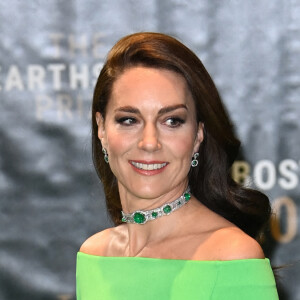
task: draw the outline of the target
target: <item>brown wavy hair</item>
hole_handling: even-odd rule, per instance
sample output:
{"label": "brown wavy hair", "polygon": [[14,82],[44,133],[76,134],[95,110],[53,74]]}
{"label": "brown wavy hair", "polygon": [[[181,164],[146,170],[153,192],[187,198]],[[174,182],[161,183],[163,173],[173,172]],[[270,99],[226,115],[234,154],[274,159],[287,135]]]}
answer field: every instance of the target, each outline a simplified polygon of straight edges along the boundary
{"label": "brown wavy hair", "polygon": [[98,78],[94,92],[92,110],[92,140],[93,162],[98,175],[103,184],[106,197],[107,209],[115,225],[121,224],[121,204],[118,190],[117,181],[108,164],[104,161],[102,153],[102,146],[97,134],[98,128],[95,117],[97,111],[105,118],[107,104],[110,98],[114,82],[126,69],[136,66],[142,66],[159,69],[165,69],[173,71],[184,77],[195,102],[197,121],[204,123],[204,139],[199,148],[198,166],[189,171],[189,185],[194,196],[210,209],[232,222],[252,237],[257,237],[260,230],[268,221],[271,213],[269,198],[258,191],[242,187],[231,178],[231,167],[239,151],[240,141],[236,138],[232,124],[213,81],[200,60],[192,51],[176,39],[170,36],[159,33],[144,32],[126,36],[117,42],[110,51]]}

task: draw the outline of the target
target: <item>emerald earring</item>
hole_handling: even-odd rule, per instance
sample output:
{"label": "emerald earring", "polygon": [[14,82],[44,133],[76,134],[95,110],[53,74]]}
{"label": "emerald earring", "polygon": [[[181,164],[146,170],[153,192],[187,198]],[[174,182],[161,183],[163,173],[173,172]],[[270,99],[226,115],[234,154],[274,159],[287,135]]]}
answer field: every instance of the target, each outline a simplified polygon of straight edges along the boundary
{"label": "emerald earring", "polygon": [[197,158],[199,157],[199,153],[197,151],[193,156],[193,158],[191,162],[191,166],[194,167],[196,167],[198,165],[198,161]]}
{"label": "emerald earring", "polygon": [[109,163],[109,160],[107,151],[103,146],[102,151],[104,155],[104,159],[106,163]]}

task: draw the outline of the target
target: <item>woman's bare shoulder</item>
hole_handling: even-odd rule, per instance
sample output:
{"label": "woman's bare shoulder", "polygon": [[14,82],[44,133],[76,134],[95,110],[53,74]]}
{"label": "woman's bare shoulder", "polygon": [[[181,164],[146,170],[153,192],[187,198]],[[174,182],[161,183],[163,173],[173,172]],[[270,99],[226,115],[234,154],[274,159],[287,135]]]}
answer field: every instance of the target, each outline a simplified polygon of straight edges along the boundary
{"label": "woman's bare shoulder", "polygon": [[253,259],[257,258],[258,259],[265,258],[264,253],[259,243],[253,238],[248,235],[239,228],[237,227],[228,227],[230,228],[225,228],[216,233],[216,239],[220,240],[223,245],[223,249],[220,253],[221,260],[249,259]]}
{"label": "woman's bare shoulder", "polygon": [[[207,242],[207,246],[211,251],[211,260],[227,260],[250,259],[258,259],[265,258],[264,253],[259,243],[253,238],[248,235],[239,228],[235,226],[230,226],[221,228],[213,232]],[[196,254],[194,259],[197,259],[197,252]]]}
{"label": "woman's bare shoulder", "polygon": [[121,225],[116,227],[108,228],[93,235],[86,240],[81,246],[79,251],[87,254],[101,256],[107,256],[108,251],[110,247],[112,241],[117,238],[121,238],[124,233],[124,229]]}
{"label": "woman's bare shoulder", "polygon": [[79,251],[87,254],[94,255],[102,256],[105,252],[111,235],[112,228],[108,228],[93,235],[86,240],[81,246]]}

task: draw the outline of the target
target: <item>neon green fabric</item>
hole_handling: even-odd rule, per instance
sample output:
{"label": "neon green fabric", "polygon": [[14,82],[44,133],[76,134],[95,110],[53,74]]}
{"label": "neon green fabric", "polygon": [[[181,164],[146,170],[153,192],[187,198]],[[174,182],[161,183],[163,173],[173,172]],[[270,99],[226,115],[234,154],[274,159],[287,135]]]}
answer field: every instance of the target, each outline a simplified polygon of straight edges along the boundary
{"label": "neon green fabric", "polygon": [[105,257],[89,255],[79,252],[77,256],[77,300],[131,300],[135,299],[152,300],[199,299],[204,300],[209,299],[252,300],[274,300],[278,299],[273,273],[268,259],[251,259],[224,261],[205,261],[162,259],[137,257]]}

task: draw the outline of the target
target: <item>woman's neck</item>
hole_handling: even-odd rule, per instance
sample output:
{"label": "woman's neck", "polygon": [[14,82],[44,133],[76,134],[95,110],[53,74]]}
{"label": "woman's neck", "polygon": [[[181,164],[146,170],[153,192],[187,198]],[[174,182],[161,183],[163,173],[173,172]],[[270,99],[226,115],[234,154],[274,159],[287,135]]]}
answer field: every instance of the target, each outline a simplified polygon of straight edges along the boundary
{"label": "woman's neck", "polygon": [[[189,205],[184,205],[184,206],[173,212],[169,215],[161,217],[143,224],[127,224],[128,237],[124,255],[127,256],[138,256],[140,252],[146,248],[151,246],[151,244],[156,244],[166,239],[176,235],[180,228],[180,224],[185,220]],[[186,189],[186,185],[181,185],[164,194],[159,197],[152,199],[145,199],[137,197],[128,191],[119,186],[119,188],[122,207],[125,213],[131,213],[137,210],[148,210],[157,208],[163,205],[163,204],[171,202],[180,197]]]}

